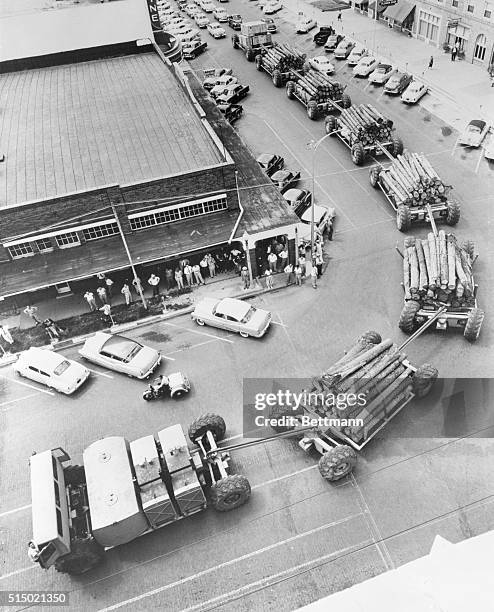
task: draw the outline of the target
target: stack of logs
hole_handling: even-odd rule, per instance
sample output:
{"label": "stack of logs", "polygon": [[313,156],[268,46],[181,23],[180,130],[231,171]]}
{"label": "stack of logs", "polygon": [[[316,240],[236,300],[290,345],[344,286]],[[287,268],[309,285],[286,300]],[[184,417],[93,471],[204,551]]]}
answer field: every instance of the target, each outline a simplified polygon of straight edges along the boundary
{"label": "stack of logs", "polygon": [[360,142],[365,146],[373,143],[377,141],[384,142],[391,140],[393,122],[382,115],[379,111],[369,104],[362,104],[357,106],[353,106],[347,109],[343,110],[338,119],[340,126],[345,128],[351,135],[352,142]]}
{"label": "stack of logs", "polygon": [[262,56],[262,64],[271,74],[274,70],[278,70],[281,72],[288,72],[292,69],[301,70],[305,62],[306,56],[287,44],[279,44],[279,43],[266,51]]}
{"label": "stack of logs", "polygon": [[422,154],[406,152],[402,155],[398,155],[396,159],[388,168],[381,170],[380,175],[387,188],[388,193],[392,194],[397,205],[404,204],[408,206],[422,205],[426,202],[434,201],[445,194],[446,187],[426,157]]}
{"label": "stack of logs", "polygon": [[459,246],[453,233],[446,235],[445,231],[441,229],[436,237],[431,231],[426,239],[407,237],[404,244],[403,275],[404,280],[405,300],[414,300],[424,304],[439,306],[443,303],[447,303],[454,307],[471,307],[475,305],[474,284],[472,273],[473,255],[472,250]]}
{"label": "stack of logs", "polygon": [[[313,380],[314,386],[313,391],[331,397],[341,394],[346,398],[340,406],[336,405],[312,407],[313,411],[326,418],[341,419],[340,431],[360,445],[381,425],[384,419],[404,404],[411,396],[413,386],[411,376],[414,371],[406,362],[407,356],[389,339],[383,340],[369,337],[364,333],[352,348],[337,362],[319,378]],[[359,419],[362,423],[348,425],[344,419]],[[359,401],[355,403],[348,401],[352,394],[358,395]],[[326,400],[326,404],[332,404]]]}
{"label": "stack of logs", "polygon": [[341,101],[344,88],[339,82],[333,80],[325,74],[312,69],[308,69],[305,74],[301,75],[297,80],[297,92],[306,103],[313,101],[319,103],[323,103],[329,100],[336,101]]}

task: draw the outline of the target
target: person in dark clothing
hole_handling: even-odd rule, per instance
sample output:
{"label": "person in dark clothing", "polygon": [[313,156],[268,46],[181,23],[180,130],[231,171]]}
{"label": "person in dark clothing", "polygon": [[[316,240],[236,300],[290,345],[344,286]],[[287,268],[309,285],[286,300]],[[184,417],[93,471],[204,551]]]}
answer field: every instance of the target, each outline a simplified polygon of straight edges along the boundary
{"label": "person in dark clothing", "polygon": [[429,69],[432,69],[433,68],[434,60],[433,56],[431,55],[428,66]]}

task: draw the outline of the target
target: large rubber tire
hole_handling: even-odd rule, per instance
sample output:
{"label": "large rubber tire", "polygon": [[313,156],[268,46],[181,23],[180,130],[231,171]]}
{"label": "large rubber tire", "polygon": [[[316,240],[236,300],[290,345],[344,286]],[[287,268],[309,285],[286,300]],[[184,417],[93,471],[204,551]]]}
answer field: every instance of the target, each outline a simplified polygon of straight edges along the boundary
{"label": "large rubber tire", "polygon": [[197,439],[207,433],[210,430],[216,442],[222,440],[226,431],[226,425],[224,419],[220,416],[213,413],[206,413],[194,420],[190,425],[188,429],[188,435],[191,442],[195,444]]}
{"label": "large rubber tire", "polygon": [[213,484],[210,488],[210,500],[211,504],[217,511],[224,512],[235,509],[246,503],[249,499],[251,494],[251,488],[248,480],[244,475],[235,474],[229,475]]}
{"label": "large rubber tire", "polygon": [[433,366],[431,364],[425,363],[418,368],[412,379],[412,387],[416,397],[421,398],[425,397],[430,391],[438,376],[438,370]]}
{"label": "large rubber tire", "polygon": [[257,55],[255,60],[256,68],[258,71],[262,71],[262,55],[260,54],[258,55]]}
{"label": "large rubber tire", "polygon": [[72,485],[76,486],[85,483],[86,479],[84,467],[80,465],[71,465],[64,469],[64,480],[66,485]]}
{"label": "large rubber tire", "polygon": [[320,474],[324,479],[332,482],[341,479],[352,471],[356,464],[357,460],[357,456],[355,450],[349,446],[345,445],[338,445],[327,452],[320,458],[318,466]]}
{"label": "large rubber tire", "polygon": [[419,302],[412,300],[405,302],[405,303],[401,312],[399,321],[398,325],[401,330],[406,333],[410,334],[414,332],[417,326],[416,319],[416,315],[420,308]]}
{"label": "large rubber tire", "polygon": [[364,163],[365,157],[365,151],[362,143],[358,142],[351,147],[351,154],[352,160],[355,165],[360,166]]}
{"label": "large rubber tire", "polygon": [[343,92],[341,100],[341,105],[343,109],[346,109],[351,107],[352,103],[351,99],[349,95]]}
{"label": "large rubber tire", "polygon": [[469,256],[472,260],[474,258],[475,250],[475,242],[472,240],[466,240],[461,244],[462,248]]}
{"label": "large rubber tire", "polygon": [[404,147],[403,143],[401,139],[396,137],[397,138],[393,138],[392,143],[392,148],[391,152],[394,157],[398,157],[397,156],[402,154],[403,152]]}
{"label": "large rubber tire", "polygon": [[239,48],[238,43],[238,37],[236,34],[232,36],[232,45],[234,49],[238,49]]}
{"label": "large rubber tire", "polygon": [[145,401],[149,401],[153,400],[154,396],[153,392],[148,390],[143,393],[143,398]]}
{"label": "large rubber tire", "polygon": [[459,201],[455,199],[451,199],[448,203],[448,212],[446,218],[446,223],[451,226],[455,226],[458,222],[461,214],[461,210]]}
{"label": "large rubber tire", "polygon": [[399,231],[404,232],[410,228],[411,224],[411,215],[409,207],[405,205],[399,205],[396,214],[396,221],[397,227]]}
{"label": "large rubber tire", "polygon": [[381,172],[381,168],[379,166],[375,166],[370,169],[369,173],[369,177],[370,183],[372,187],[377,188],[378,186],[378,180]]}
{"label": "large rubber tire", "polygon": [[295,83],[294,81],[288,81],[286,85],[286,94],[289,99],[294,99]]}
{"label": "large rubber tire", "polygon": [[474,342],[478,339],[485,314],[483,310],[477,308],[473,308],[469,313],[466,325],[464,331],[464,337],[470,342]]}
{"label": "large rubber tire", "polygon": [[278,88],[282,87],[283,85],[283,80],[281,72],[278,70],[274,70],[272,76],[272,81],[274,86]]}
{"label": "large rubber tire", "polygon": [[247,49],[245,53],[245,56],[248,62],[252,62],[254,61],[256,56],[255,52],[251,49]]}
{"label": "large rubber tire", "polygon": [[82,540],[75,539],[71,544],[71,552],[57,559],[55,563],[55,568],[57,572],[73,575],[79,575],[91,570],[95,567],[102,561],[104,554],[104,549],[94,539]]}
{"label": "large rubber tire", "polygon": [[337,130],[337,118],[331,115],[325,118],[325,128],[326,134],[330,134],[333,136],[335,136],[334,132]]}
{"label": "large rubber tire", "polygon": [[358,339],[358,341],[365,341],[372,344],[379,344],[382,342],[382,338],[380,334],[378,332],[371,330],[364,332]]}
{"label": "large rubber tire", "polygon": [[315,101],[309,101],[307,107],[307,114],[309,118],[309,119],[314,120],[316,119],[318,115],[318,111],[317,104]]}

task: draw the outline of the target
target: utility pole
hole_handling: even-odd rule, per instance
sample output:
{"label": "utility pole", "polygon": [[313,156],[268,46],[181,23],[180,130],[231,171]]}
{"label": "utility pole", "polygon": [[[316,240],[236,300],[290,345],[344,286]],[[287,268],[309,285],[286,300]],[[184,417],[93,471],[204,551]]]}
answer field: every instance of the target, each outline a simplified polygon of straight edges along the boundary
{"label": "utility pole", "polygon": [[311,206],[311,258],[314,257],[315,219],[315,162],[316,152],[319,146],[327,137],[331,136],[335,132],[331,132],[326,134],[321,138],[317,141],[312,140],[307,144],[308,148],[312,149],[312,183]]}
{"label": "utility pole", "polygon": [[111,206],[112,210],[122,241],[134,277],[135,283],[136,288],[139,294],[144,308],[147,310],[148,308],[147,302],[143,292],[141,283],[137,275],[135,267],[133,263],[130,251],[122,228],[115,206],[113,202],[111,202]]}
{"label": "utility pole", "polygon": [[251,264],[249,248],[248,240],[249,238],[249,234],[245,230],[242,236],[242,238],[244,249],[244,251],[246,255],[247,264],[249,275],[250,284],[252,287],[253,281],[252,266]]}

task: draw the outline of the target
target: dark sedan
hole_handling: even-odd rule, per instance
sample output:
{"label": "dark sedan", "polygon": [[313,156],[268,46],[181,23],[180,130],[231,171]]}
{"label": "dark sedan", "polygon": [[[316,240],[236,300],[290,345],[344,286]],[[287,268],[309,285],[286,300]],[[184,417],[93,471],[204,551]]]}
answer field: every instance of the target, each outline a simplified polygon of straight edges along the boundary
{"label": "dark sedan", "polygon": [[411,82],[413,78],[411,74],[401,72],[397,72],[391,75],[391,76],[384,86],[384,92],[388,94],[398,95],[402,93],[408,86]]}
{"label": "dark sedan", "polygon": [[279,170],[274,173],[270,177],[272,181],[282,192],[296,185],[300,179],[301,174],[300,171],[294,172],[289,170],[283,169],[284,170]]}
{"label": "dark sedan", "polygon": [[264,171],[269,177],[274,173],[282,169],[284,165],[284,159],[280,156],[275,154],[265,153],[260,155],[257,159],[258,164]]}
{"label": "dark sedan", "polygon": [[344,37],[341,35],[331,34],[328,38],[325,44],[324,45],[326,51],[330,52],[334,51],[339,44],[343,39]]}
{"label": "dark sedan", "polygon": [[316,34],[314,35],[313,40],[315,44],[320,46],[325,44],[330,36],[334,33],[334,29],[330,26],[322,26]]}
{"label": "dark sedan", "polygon": [[242,20],[242,16],[238,14],[234,14],[236,15],[229,15],[228,18],[228,25],[234,30],[240,30],[241,28]]}

